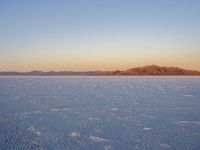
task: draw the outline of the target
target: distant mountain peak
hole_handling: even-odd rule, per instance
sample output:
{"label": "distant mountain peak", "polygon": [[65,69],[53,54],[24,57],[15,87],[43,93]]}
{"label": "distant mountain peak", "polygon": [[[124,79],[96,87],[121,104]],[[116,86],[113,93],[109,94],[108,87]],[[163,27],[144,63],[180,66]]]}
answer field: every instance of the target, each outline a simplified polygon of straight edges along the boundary
{"label": "distant mountain peak", "polygon": [[198,71],[192,70],[188,70],[177,67],[164,67],[156,65],[146,65],[142,67],[138,67],[130,69],[123,71],[123,74],[126,75],[200,75],[200,72]]}
{"label": "distant mountain peak", "polygon": [[159,65],[149,64],[145,65],[142,67],[161,67]]}
{"label": "distant mountain peak", "polygon": [[122,71],[118,70],[112,71],[89,71],[83,72],[65,71],[61,71],[57,72],[53,71],[45,72],[40,71],[24,72],[0,72],[0,76],[75,76],[73,75],[80,76],[138,76],[168,76],[172,75],[179,76],[193,75],[198,76],[200,75],[200,71],[190,70],[183,69],[178,67],[164,67],[152,64],[148,65],[147,65],[140,67],[133,68]]}

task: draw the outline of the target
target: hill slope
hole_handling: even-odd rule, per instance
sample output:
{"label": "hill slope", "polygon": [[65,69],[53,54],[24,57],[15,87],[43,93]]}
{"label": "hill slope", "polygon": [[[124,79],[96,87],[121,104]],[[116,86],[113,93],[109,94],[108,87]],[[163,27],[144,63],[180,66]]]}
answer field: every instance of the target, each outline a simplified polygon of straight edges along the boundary
{"label": "hill slope", "polygon": [[128,75],[200,75],[200,72],[199,71],[189,70],[184,69],[176,67],[162,67],[155,65],[146,65],[148,66],[134,68],[126,70],[127,71],[123,71],[119,74]]}
{"label": "hill slope", "polygon": [[154,76],[169,76],[171,75],[182,76],[186,75],[191,76],[198,76],[200,75],[200,71],[190,70],[188,70],[176,67],[163,67],[156,65],[148,65],[146,66],[133,68],[126,70],[122,71],[118,70],[114,71],[91,71],[83,72],[65,71],[61,71],[57,72],[53,71],[47,72],[38,71],[26,72],[0,72],[0,76],[76,76],[74,75],[79,76],[135,76],[139,75],[143,76],[147,75]]}

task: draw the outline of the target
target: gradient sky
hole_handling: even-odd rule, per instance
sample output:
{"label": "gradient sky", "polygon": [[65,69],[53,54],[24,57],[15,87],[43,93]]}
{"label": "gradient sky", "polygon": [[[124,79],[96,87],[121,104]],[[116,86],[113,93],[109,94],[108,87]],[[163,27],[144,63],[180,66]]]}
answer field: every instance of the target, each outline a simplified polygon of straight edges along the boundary
{"label": "gradient sky", "polygon": [[0,0],[0,71],[19,71],[42,70],[46,71],[51,70],[77,70],[81,71],[86,70],[106,70],[125,69],[148,64],[155,64],[165,66],[177,66],[187,68],[200,70],[200,0]]}

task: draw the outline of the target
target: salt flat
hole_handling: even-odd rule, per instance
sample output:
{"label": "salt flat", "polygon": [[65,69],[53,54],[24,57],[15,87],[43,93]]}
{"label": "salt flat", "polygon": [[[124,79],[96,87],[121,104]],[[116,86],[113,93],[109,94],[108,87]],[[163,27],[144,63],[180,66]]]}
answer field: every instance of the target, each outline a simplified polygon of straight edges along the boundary
{"label": "salt flat", "polygon": [[133,77],[74,77],[0,77],[0,149],[47,149],[96,150],[100,149],[127,150],[160,150],[166,149],[179,150],[195,150],[200,149],[200,77],[141,77],[137,76]]}

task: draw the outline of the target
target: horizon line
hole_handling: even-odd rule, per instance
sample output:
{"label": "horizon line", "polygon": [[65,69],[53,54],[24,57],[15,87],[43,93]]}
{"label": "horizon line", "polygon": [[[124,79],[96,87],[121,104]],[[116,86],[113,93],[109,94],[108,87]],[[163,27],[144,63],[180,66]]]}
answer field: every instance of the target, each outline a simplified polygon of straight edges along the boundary
{"label": "horizon line", "polygon": [[56,73],[61,72],[72,72],[76,73],[91,72],[102,72],[117,71],[125,71],[129,69],[138,68],[142,68],[152,66],[159,67],[163,68],[161,67],[172,68],[177,68],[185,70],[194,71],[200,71],[199,69],[185,69],[184,67],[172,66],[167,66],[151,64],[145,64],[147,65],[143,65],[129,68],[125,69],[121,69],[105,70],[87,70],[83,71],[67,70],[57,70],[59,71],[51,70],[47,71],[34,69],[35,70],[25,71],[17,71],[13,70],[7,71],[0,71],[1,73],[3,72],[7,73],[5,72],[11,72],[24,73],[37,72],[41,72],[45,73],[54,72]]}

